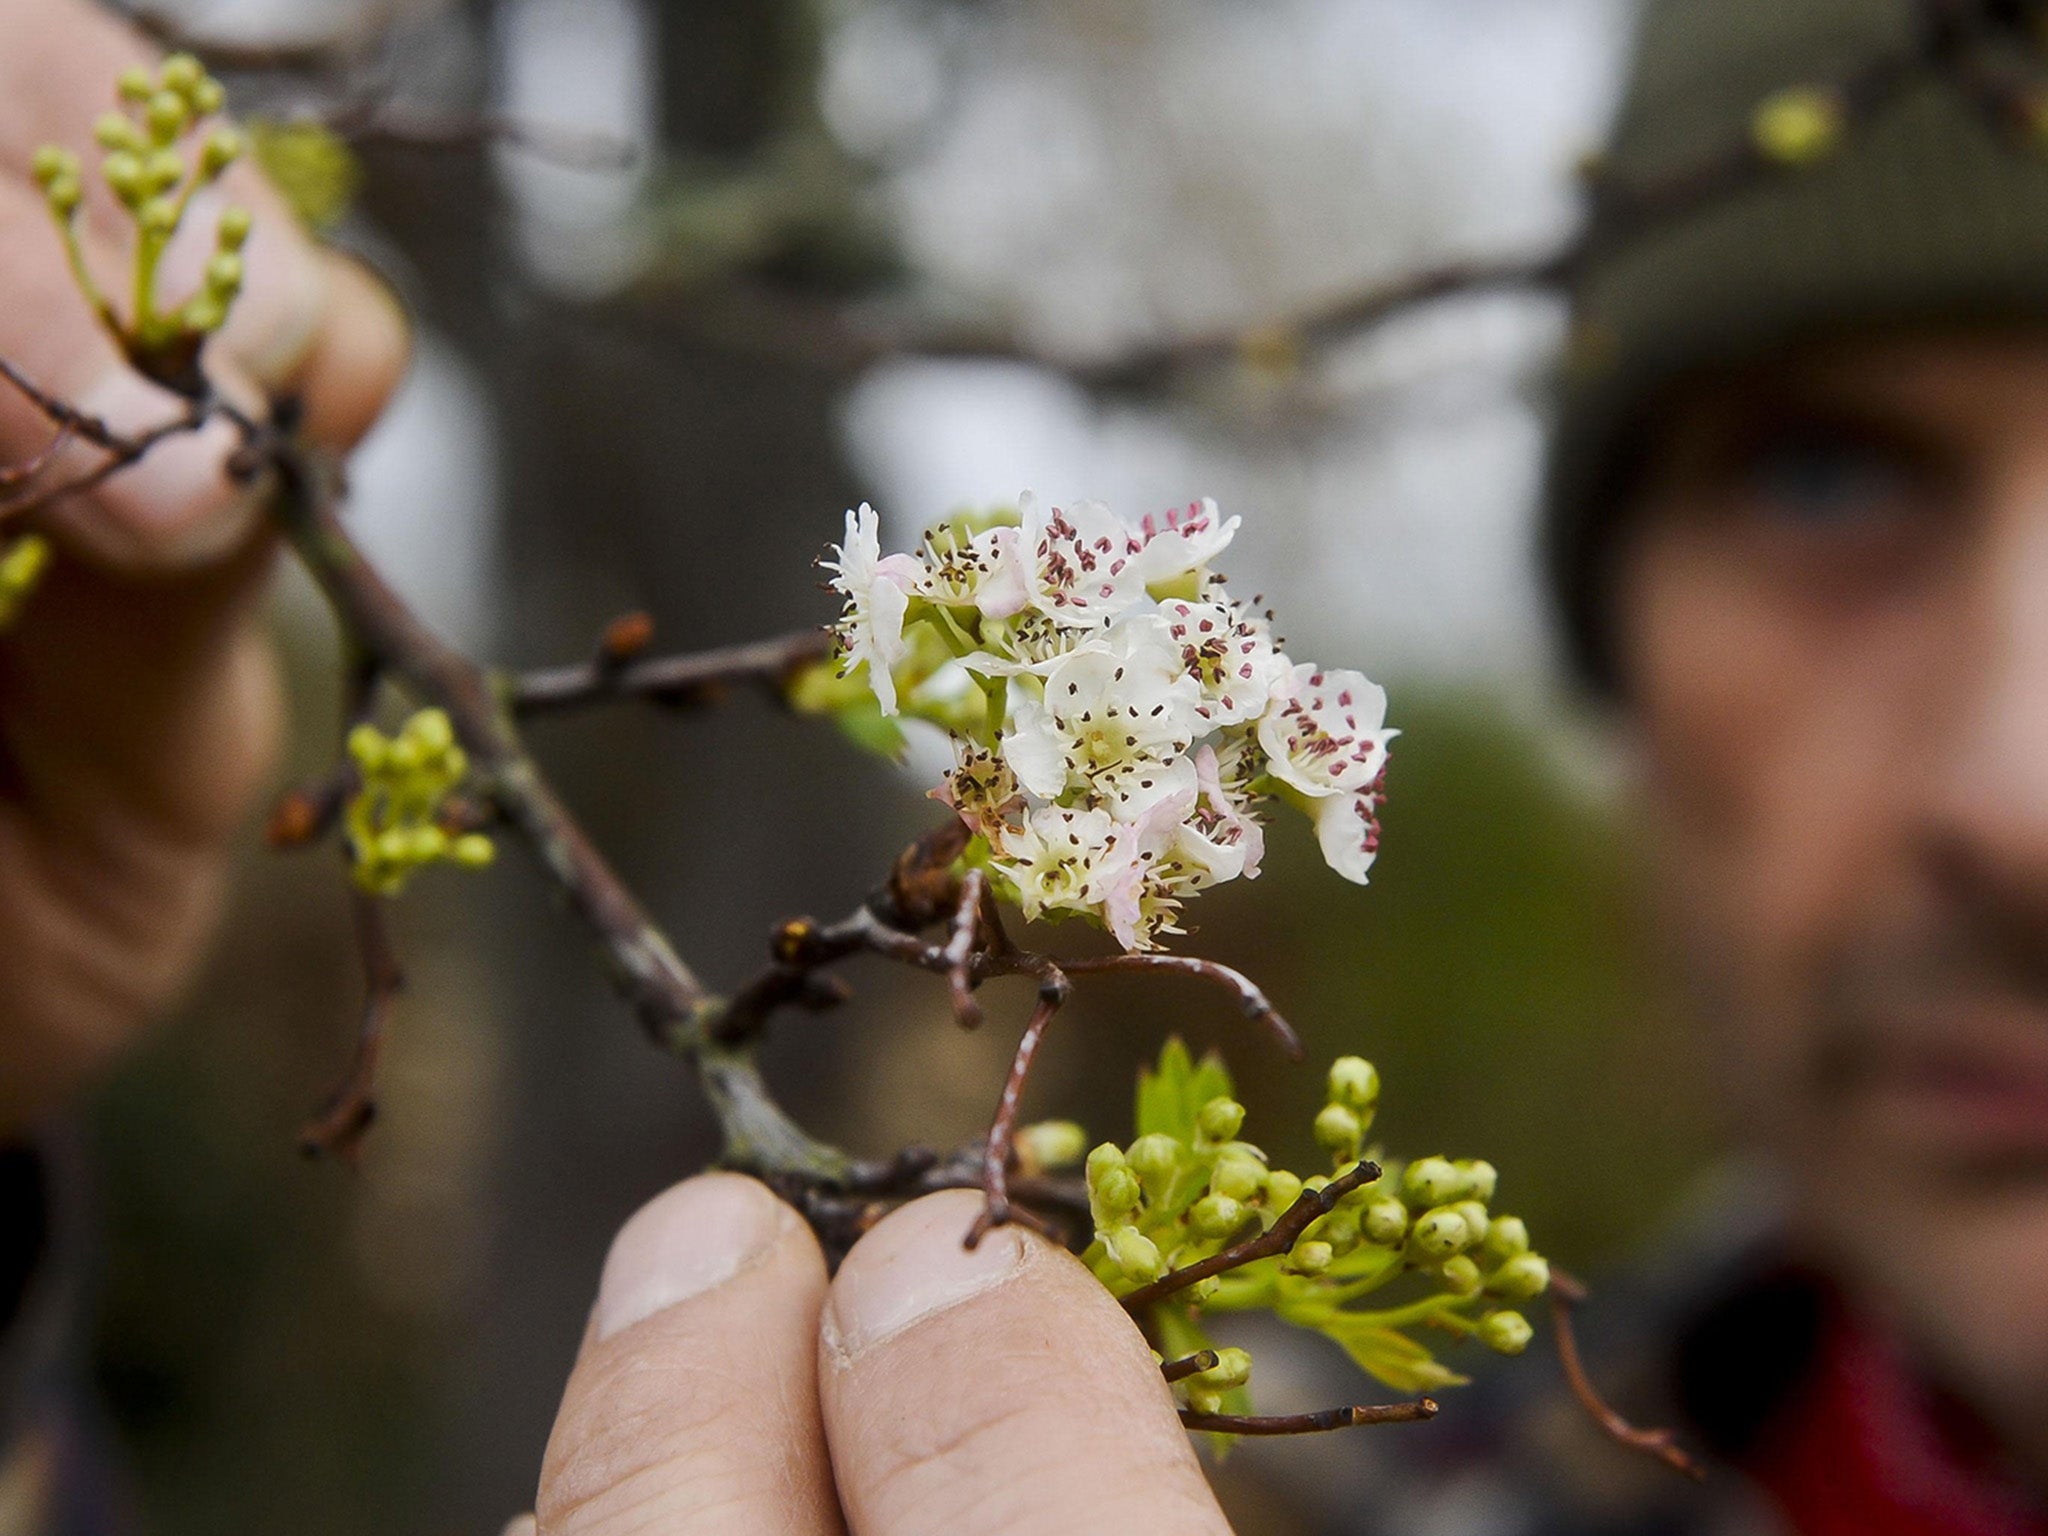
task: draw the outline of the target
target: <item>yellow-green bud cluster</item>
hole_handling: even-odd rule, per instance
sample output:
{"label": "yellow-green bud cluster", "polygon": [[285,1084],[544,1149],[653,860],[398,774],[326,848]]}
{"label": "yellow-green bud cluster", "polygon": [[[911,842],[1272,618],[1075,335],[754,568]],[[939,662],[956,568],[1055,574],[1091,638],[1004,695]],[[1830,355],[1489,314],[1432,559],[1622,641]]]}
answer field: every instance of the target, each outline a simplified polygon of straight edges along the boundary
{"label": "yellow-green bud cluster", "polygon": [[1807,85],[1785,88],[1763,99],[1753,111],[1750,125],[1752,141],[1758,153],[1772,162],[1789,167],[1803,166],[1828,158],[1839,146],[1847,123],[1842,99],[1829,90]]}
{"label": "yellow-green bud cluster", "polygon": [[347,810],[346,831],[357,885],[375,895],[395,895],[418,868],[445,861],[472,868],[488,865],[494,857],[493,843],[481,833],[451,831],[441,824],[448,795],[468,773],[468,756],[456,741],[449,717],[438,708],[416,712],[395,736],[388,736],[371,724],[357,725],[346,743],[362,784]]}
{"label": "yellow-green bud cluster", "polygon": [[[1203,1321],[1218,1314],[1260,1309],[1331,1338],[1366,1370],[1397,1391],[1429,1392],[1464,1380],[1437,1360],[1417,1333],[1430,1328],[1473,1339],[1502,1354],[1519,1354],[1529,1343],[1532,1327],[1517,1307],[1546,1291],[1551,1276],[1520,1218],[1491,1210],[1499,1178],[1490,1162],[1432,1156],[1389,1167],[1379,1178],[1347,1189],[1303,1227],[1290,1246],[1177,1291],[1145,1320],[1161,1350],[1178,1358],[1210,1347]],[[1350,1174],[1361,1158],[1380,1094],[1380,1076],[1362,1057],[1343,1057],[1330,1067],[1326,1100],[1313,1119],[1314,1138],[1331,1159],[1331,1171],[1304,1177],[1272,1166],[1263,1151],[1243,1140],[1244,1112],[1219,1061],[1212,1057],[1196,1066],[1176,1040],[1139,1084],[1138,1136],[1126,1146],[1103,1142],[1086,1158],[1086,1185],[1097,1238],[1084,1259],[1113,1292],[1123,1295],[1271,1229],[1305,1193],[1320,1193]],[[1225,1350],[1217,1368],[1186,1380],[1186,1402],[1200,1412],[1246,1412],[1250,1357]],[[1368,1310],[1362,1298],[1403,1279],[1420,1290],[1392,1306]]]}
{"label": "yellow-green bud cluster", "polygon": [[183,302],[161,308],[156,291],[158,271],[166,248],[181,227],[195,194],[217,181],[246,150],[242,134],[226,124],[208,123],[225,105],[225,90],[191,54],[168,57],[158,70],[132,67],[117,80],[118,107],[97,119],[93,135],[103,154],[100,178],[135,226],[131,309],[124,320],[106,297],[84,259],[75,220],[83,198],[83,175],[78,156],[58,146],[45,146],[35,154],[31,168],[66,242],[76,281],[139,370],[170,383],[189,375],[199,344],[222,326],[245,281],[241,251],[251,229],[248,210],[232,206],[221,213],[198,287]]}
{"label": "yellow-green bud cluster", "polygon": [[0,550],[0,630],[10,626],[19,615],[21,608],[40,580],[49,563],[51,551],[48,541],[42,535],[30,533],[20,536]]}
{"label": "yellow-green bud cluster", "polygon": [[1029,1177],[1079,1164],[1087,1148],[1086,1134],[1083,1127],[1071,1121],[1045,1121],[1018,1128],[1013,1139],[1013,1149],[1021,1171]]}

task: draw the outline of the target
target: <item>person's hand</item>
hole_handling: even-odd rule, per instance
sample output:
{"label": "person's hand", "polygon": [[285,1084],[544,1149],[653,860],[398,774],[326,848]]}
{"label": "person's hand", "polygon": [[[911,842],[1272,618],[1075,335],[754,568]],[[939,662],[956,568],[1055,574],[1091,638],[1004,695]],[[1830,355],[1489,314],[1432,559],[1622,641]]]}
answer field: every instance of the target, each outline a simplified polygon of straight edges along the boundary
{"label": "person's hand", "polygon": [[[282,717],[257,605],[267,559],[254,500],[221,474],[233,438],[222,425],[167,442],[92,496],[54,510],[55,561],[0,644],[0,1138],[57,1104],[170,997],[194,966],[219,901],[226,840],[259,787]],[[120,70],[151,56],[134,36],[83,0],[0,0],[0,353],[51,392],[127,432],[174,418],[181,404],[127,368],[75,289],[29,164],[44,141],[86,152]],[[214,208],[235,201],[255,213],[246,290],[208,358],[208,371],[227,396],[248,404],[285,389],[303,395],[309,434],[342,447],[366,430],[404,368],[405,326],[390,295],[354,265],[316,248],[256,172],[240,165],[200,200],[166,265],[164,292],[182,295],[210,243]],[[0,384],[0,466],[23,464],[51,440],[50,422]],[[98,188],[81,223],[90,258],[118,274],[126,255],[114,203]],[[75,445],[46,475],[66,479],[99,461]]]}
{"label": "person's hand", "polygon": [[970,1253],[961,1244],[981,1197],[963,1190],[930,1196],[891,1215],[858,1244],[829,1283],[819,1248],[802,1220],[755,1181],[711,1173],[669,1189],[626,1223],[607,1257],[595,1307],[545,1455],[536,1508],[539,1536],[818,1536],[850,1530],[857,1536],[1131,1536],[1229,1536],[1147,1344],[1107,1291],[1068,1254],[1016,1227],[997,1230]]}

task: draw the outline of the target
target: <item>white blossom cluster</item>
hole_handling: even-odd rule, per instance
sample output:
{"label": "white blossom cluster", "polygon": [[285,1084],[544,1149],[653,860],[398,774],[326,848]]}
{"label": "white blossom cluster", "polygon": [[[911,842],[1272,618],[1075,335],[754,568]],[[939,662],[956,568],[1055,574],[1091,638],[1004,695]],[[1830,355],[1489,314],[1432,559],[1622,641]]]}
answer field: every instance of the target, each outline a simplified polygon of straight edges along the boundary
{"label": "white blossom cluster", "polygon": [[1346,878],[1363,884],[1375,856],[1387,743],[1384,691],[1359,673],[1295,662],[1278,648],[1266,616],[1235,600],[1211,565],[1239,528],[1208,500],[1131,524],[1097,501],[1045,508],[1027,493],[1013,512],[951,519],[928,529],[915,553],[881,554],[876,514],[865,504],[847,514],[844,541],[825,565],[846,605],[838,628],[843,676],[864,675],[883,714],[935,720],[952,735],[955,763],[936,792],[976,835],[967,854],[1028,917],[1084,914],[1102,922],[1128,951],[1155,948],[1193,891],[1259,872],[1263,806],[1278,797],[1310,815],[1327,863]]}

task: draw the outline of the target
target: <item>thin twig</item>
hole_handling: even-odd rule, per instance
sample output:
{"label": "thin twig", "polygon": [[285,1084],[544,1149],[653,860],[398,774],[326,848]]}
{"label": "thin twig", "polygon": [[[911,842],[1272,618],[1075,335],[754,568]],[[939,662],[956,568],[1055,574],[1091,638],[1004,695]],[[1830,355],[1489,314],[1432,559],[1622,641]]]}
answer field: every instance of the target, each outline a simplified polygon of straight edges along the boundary
{"label": "thin twig", "polygon": [[1203,1349],[1185,1357],[1162,1362],[1161,1369],[1164,1381],[1172,1384],[1215,1368],[1220,1359],[1214,1349]]}
{"label": "thin twig", "polygon": [[1434,1399],[1424,1398],[1413,1401],[1383,1405],[1353,1406],[1287,1416],[1250,1416],[1202,1413],[1184,1408],[1178,1412],[1182,1425],[1191,1430],[1246,1436],[1282,1436],[1321,1432],[1368,1425],[1416,1422],[1433,1418],[1440,1411]]}
{"label": "thin twig", "polygon": [[1041,979],[1037,1002],[1017,1046],[986,1141],[982,1161],[982,1186],[986,1203],[963,1241],[971,1251],[988,1232],[1019,1217],[1012,1205],[1007,1180],[1014,1130],[1021,1099],[1034,1060],[1050,1022],[1069,995],[1069,985],[1057,968],[1048,964]]}
{"label": "thin twig", "polygon": [[1306,1190],[1277,1218],[1271,1228],[1210,1257],[1169,1273],[1119,1298],[1127,1311],[1137,1312],[1200,1281],[1291,1250],[1301,1233],[1318,1218],[1329,1213],[1345,1195],[1380,1178],[1381,1168],[1370,1160],[1360,1162],[1319,1190]]}
{"label": "thin twig", "polygon": [[750,684],[766,687],[779,697],[793,674],[831,654],[832,639],[827,631],[813,630],[698,653],[633,660],[608,666],[596,661],[526,673],[510,680],[507,697],[515,715],[524,718],[600,703],[637,699],[671,708],[696,704],[723,686]]}
{"label": "thin twig", "polygon": [[1190,956],[1150,952],[1100,956],[1060,962],[1070,974],[1157,971],[1179,973],[1223,988],[1236,996],[1245,1017],[1269,1030],[1292,1061],[1303,1060],[1304,1048],[1296,1032],[1255,983],[1236,969],[1216,961]]}
{"label": "thin twig", "polygon": [[1646,1429],[1635,1426],[1604,1400],[1592,1383],[1584,1367],[1575,1332],[1572,1310],[1586,1299],[1587,1292],[1582,1283],[1552,1265],[1550,1293],[1560,1364],[1570,1390],[1583,1409],[1608,1436],[1626,1448],[1642,1452],[1696,1481],[1705,1481],[1705,1469],[1678,1445],[1671,1429]]}
{"label": "thin twig", "polygon": [[300,1145],[308,1155],[331,1154],[353,1165],[359,1157],[362,1139],[377,1114],[376,1080],[389,1020],[406,982],[391,939],[384,907],[380,899],[351,886],[350,902],[353,925],[364,971],[365,997],[353,1060],[346,1078],[321,1113],[301,1130]]}
{"label": "thin twig", "polygon": [[946,979],[956,1021],[967,1030],[976,1030],[983,1021],[983,1012],[973,994],[974,982],[972,963],[980,937],[980,918],[987,891],[987,877],[983,870],[968,871],[961,881],[957,907],[950,935],[942,953],[947,963]]}

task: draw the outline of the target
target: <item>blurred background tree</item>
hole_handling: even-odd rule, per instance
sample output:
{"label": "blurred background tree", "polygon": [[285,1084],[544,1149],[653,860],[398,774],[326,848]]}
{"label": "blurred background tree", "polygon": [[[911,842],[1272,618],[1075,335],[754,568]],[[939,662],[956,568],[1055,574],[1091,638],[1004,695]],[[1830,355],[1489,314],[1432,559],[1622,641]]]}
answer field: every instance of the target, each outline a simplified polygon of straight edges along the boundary
{"label": "blurred background tree", "polygon": [[[1277,604],[1289,642],[1388,681],[1399,727],[1384,856],[1363,892],[1329,879],[1305,836],[1280,836],[1265,879],[1204,901],[1199,945],[1255,974],[1308,1037],[1311,1060],[1357,1050],[1383,1069],[1390,1145],[1491,1157],[1548,1251],[1581,1270],[1620,1260],[1669,1209],[1710,1150],[1679,1038],[1649,987],[1616,769],[1595,737],[1563,718],[1526,549],[1541,427],[1528,383],[1557,340],[1558,313],[1541,300],[1473,299],[1414,313],[1304,370],[1275,361],[1094,390],[1020,352],[1096,364],[1151,341],[1253,323],[1449,256],[1543,249],[1572,228],[1574,157],[1599,138],[1629,17],[1618,0],[201,0],[152,10],[200,37],[368,36],[375,77],[409,108],[596,128],[657,146],[626,174],[368,140],[362,202],[338,233],[389,273],[420,316],[420,360],[399,404],[360,457],[356,503],[365,538],[430,616],[482,651],[522,664],[579,656],[608,617],[644,607],[671,648],[763,635],[831,617],[807,567],[850,503],[873,499],[899,543],[937,513],[1034,489],[1143,509],[1212,494],[1247,519],[1230,571]],[[709,1156],[714,1138],[684,1069],[642,1045],[533,884],[423,879],[398,916],[413,978],[360,1175],[292,1158],[296,1125],[344,1060],[357,986],[340,883],[322,858],[266,858],[252,844],[233,917],[203,984],[95,1106],[105,1241],[97,1363],[152,1528],[170,1533],[487,1531],[524,1503],[610,1232],[638,1203]],[[846,910],[930,814],[907,779],[809,723],[742,701],[687,719],[624,710],[533,736],[567,796],[714,985],[746,975],[780,917]],[[826,1135],[866,1150],[965,1140],[983,1128],[1012,1042],[955,1032],[937,990],[879,967],[849,1010],[780,1022],[765,1062],[795,1113]],[[1170,1029],[1228,1049],[1256,1125],[1304,1125],[1320,1077],[1288,1069],[1209,995],[1093,988],[1055,1031],[1028,1110],[1123,1131],[1134,1071]],[[304,747],[298,773],[321,763],[335,713],[326,632],[303,592],[279,599]],[[1295,1517],[1273,1473],[1294,1450],[1248,1446],[1225,1478],[1245,1536]],[[922,356],[876,344],[908,333],[940,339]],[[1334,1464],[1368,1454],[1340,1440],[1314,1448]]]}

